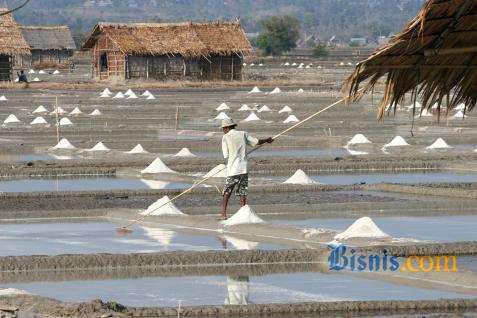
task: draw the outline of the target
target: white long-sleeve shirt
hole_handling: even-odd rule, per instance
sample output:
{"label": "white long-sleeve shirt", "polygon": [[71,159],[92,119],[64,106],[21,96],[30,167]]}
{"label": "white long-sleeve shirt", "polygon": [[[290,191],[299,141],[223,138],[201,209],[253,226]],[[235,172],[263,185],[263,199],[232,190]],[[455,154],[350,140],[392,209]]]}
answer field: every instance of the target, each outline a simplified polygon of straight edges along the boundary
{"label": "white long-sleeve shirt", "polygon": [[224,158],[227,159],[227,175],[228,177],[242,174],[246,174],[248,171],[247,167],[248,163],[247,152],[247,146],[255,147],[258,144],[259,140],[249,135],[247,132],[239,131],[233,129],[223,136],[222,141],[222,149]]}

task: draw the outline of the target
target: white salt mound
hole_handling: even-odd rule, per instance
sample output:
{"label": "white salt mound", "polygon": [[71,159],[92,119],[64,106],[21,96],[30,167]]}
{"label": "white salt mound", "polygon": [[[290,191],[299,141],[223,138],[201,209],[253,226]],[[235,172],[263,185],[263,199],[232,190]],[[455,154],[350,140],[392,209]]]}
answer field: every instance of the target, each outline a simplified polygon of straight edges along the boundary
{"label": "white salt mound", "polygon": [[33,112],[34,114],[39,113],[45,113],[49,111],[42,105],[40,105],[40,106],[36,108]]}
{"label": "white salt mound", "polygon": [[241,121],[243,122],[258,121],[262,120],[253,112],[251,112],[248,117],[243,120]]}
{"label": "white salt mound", "polygon": [[147,90],[141,94],[141,96],[146,97],[152,95],[152,94]]}
{"label": "white salt mound", "polygon": [[220,223],[225,226],[230,226],[242,224],[254,224],[265,223],[261,218],[257,216],[255,212],[253,211],[249,205],[245,205],[237,212],[231,217],[230,218]]}
{"label": "white salt mound", "polygon": [[156,158],[150,165],[141,171],[141,174],[147,174],[166,173],[176,173],[176,172],[172,170],[164,164],[164,163],[160,158]]}
{"label": "white salt mound", "polygon": [[128,89],[124,94],[125,96],[129,96],[134,94],[135,96],[135,93],[130,89]]}
{"label": "white salt mound", "polygon": [[14,114],[10,114],[4,121],[4,124],[17,123],[21,123],[21,122]]}
{"label": "white salt mound", "polygon": [[304,93],[304,90],[301,88],[296,92],[300,93]]}
{"label": "white salt mound", "polygon": [[129,151],[126,153],[130,154],[134,154],[149,153],[141,146],[143,145],[139,144],[137,145]]}
{"label": "white salt mound", "polygon": [[457,105],[454,110],[459,111],[464,111],[465,109],[466,108],[464,103],[461,103]]}
{"label": "white salt mound", "polygon": [[56,70],[52,73],[55,75],[60,74],[60,71],[58,70]]}
{"label": "white salt mound", "polygon": [[384,145],[384,148],[391,147],[407,146],[409,145],[405,139],[403,137],[399,136],[395,136],[390,142]]}
{"label": "white salt mound", "polygon": [[291,66],[296,66],[298,64],[295,62],[291,64],[293,65]]}
{"label": "white salt mound", "polygon": [[148,207],[146,211],[140,213],[140,214],[145,215],[157,216],[166,215],[184,215],[184,213],[179,210],[170,200],[168,196],[165,196],[160,199]]}
{"label": "white salt mound", "polygon": [[88,151],[108,151],[111,150],[102,143],[103,142],[98,142],[95,146],[89,149]]}
{"label": "white salt mound", "polygon": [[74,124],[66,117],[62,118],[61,119],[59,122],[59,125],[62,126],[71,126]]}
{"label": "white salt mound", "polygon": [[51,148],[56,149],[76,149],[66,138],[62,138],[59,142],[58,144]]}
{"label": "white salt mound", "polygon": [[229,119],[229,116],[224,112],[219,113],[214,119],[217,120]]}
{"label": "white salt mound", "polygon": [[63,115],[67,113],[62,107],[57,107],[57,108],[53,110],[50,114],[50,115],[54,115],[58,114],[59,115]]}
{"label": "white salt mound", "polygon": [[37,73],[40,74],[45,74],[47,73],[43,70],[41,70]]}
{"label": "white salt mound", "polygon": [[226,165],[222,164],[219,165],[215,167],[203,176],[204,180],[206,178],[226,178],[227,176],[227,170]]}
{"label": "white salt mound", "polygon": [[0,289],[0,295],[1,297],[5,297],[21,295],[29,295],[31,294],[26,291],[14,288],[8,288],[4,289]]}
{"label": "white salt mound", "polygon": [[278,94],[282,92],[280,88],[279,87],[275,87],[270,93],[271,94]]}
{"label": "white salt mound", "polygon": [[426,109],[424,109],[420,112],[421,113],[415,116],[416,118],[421,117],[431,117],[433,116],[432,113],[431,113]]}
{"label": "white salt mound", "polygon": [[111,95],[113,93],[108,89],[110,88],[106,88],[100,93],[103,94]]}
{"label": "white salt mound", "polygon": [[82,114],[82,111],[78,108],[80,107],[75,107],[70,113],[70,115],[78,115]]}
{"label": "white salt mound", "polygon": [[362,134],[356,134],[347,144],[349,145],[354,144],[360,144],[371,143],[371,142],[367,137]]}
{"label": "white salt mound", "polygon": [[290,64],[291,63],[287,62],[283,65],[286,66],[290,66]]}
{"label": "white salt mound", "polygon": [[287,118],[282,122],[286,124],[289,123],[295,123],[299,122],[298,118],[294,115],[291,115],[287,117]]}
{"label": "white salt mound", "polygon": [[1,96],[0,97],[0,101],[7,101],[8,99],[3,95]]}
{"label": "white salt mound", "polygon": [[279,111],[280,115],[281,113],[285,113],[288,112],[288,113],[292,112],[292,110],[289,106],[285,106]]}
{"label": "white salt mound", "polygon": [[37,117],[29,124],[32,125],[43,125],[48,124],[46,120],[43,117],[39,116],[41,117]]}
{"label": "white salt mound", "polygon": [[238,110],[239,111],[248,111],[252,109],[247,105],[247,104],[243,104]]}
{"label": "white salt mound", "polygon": [[128,95],[127,99],[137,99],[138,97],[137,96],[133,91],[132,93]]}
{"label": "white salt mound", "polygon": [[88,115],[93,116],[99,116],[103,114],[97,109],[94,110]]}
{"label": "white salt mound", "polygon": [[316,182],[307,175],[303,170],[299,169],[288,179],[283,183],[288,184],[295,184],[304,185],[315,184]]}
{"label": "white salt mound", "polygon": [[30,69],[28,73],[31,74],[35,74],[35,70],[31,69]]}
{"label": "white salt mound", "polygon": [[154,95],[153,94],[149,94],[151,95],[148,95],[146,99],[149,100],[155,100],[156,99]]}
{"label": "white salt mound", "polygon": [[182,148],[179,152],[174,155],[174,157],[189,157],[187,158],[197,157],[196,155],[191,152],[188,148]]}
{"label": "white salt mound", "polygon": [[425,148],[428,149],[439,149],[452,148],[452,147],[448,145],[444,139],[440,138],[438,138],[434,143],[427,147]]}
{"label": "white salt mound", "polygon": [[248,93],[261,93],[261,90],[256,86]]}
{"label": "white salt mound", "polygon": [[125,96],[122,92],[118,92],[113,98],[114,99],[121,99],[125,98]]}
{"label": "white salt mound", "polygon": [[230,110],[230,107],[225,103],[221,103],[216,109],[216,111],[219,111]]}
{"label": "white salt mound", "polygon": [[258,111],[259,113],[264,112],[268,112],[273,111],[266,105],[262,106]]}
{"label": "white salt mound", "polygon": [[37,77],[36,76],[33,80],[33,82],[40,82],[40,79]]}
{"label": "white salt mound", "polygon": [[379,229],[372,219],[368,217],[362,217],[354,222],[354,223],[343,232],[338,234],[333,238],[336,240],[344,240],[354,238],[389,238],[390,236]]}
{"label": "white salt mound", "polygon": [[453,118],[457,118],[459,119],[468,117],[463,113],[464,112],[460,110],[455,114],[454,113]]}

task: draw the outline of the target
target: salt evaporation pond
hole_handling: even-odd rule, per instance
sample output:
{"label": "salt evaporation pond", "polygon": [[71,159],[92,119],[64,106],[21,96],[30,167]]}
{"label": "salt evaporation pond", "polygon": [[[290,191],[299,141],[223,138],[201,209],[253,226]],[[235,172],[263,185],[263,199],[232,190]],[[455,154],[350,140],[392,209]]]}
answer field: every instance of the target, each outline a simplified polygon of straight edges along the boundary
{"label": "salt evaporation pond", "polygon": [[65,160],[69,160],[77,158],[78,157],[72,156],[57,156],[50,154],[24,154],[20,155],[1,155],[0,158],[0,162],[19,162],[40,161],[46,161]]}
{"label": "salt evaporation pond", "polygon": [[473,296],[450,292],[412,287],[355,277],[355,276],[330,273],[326,274],[316,273],[307,273],[272,274],[263,276],[251,277],[247,276],[233,277],[222,276],[160,277],[150,277],[130,279],[83,281],[41,282],[7,284],[5,288],[14,288],[67,302],[89,301],[100,298],[104,301],[115,301],[127,306],[166,306],[177,307],[180,301],[183,306],[198,305],[205,305],[279,303],[290,303],[316,301],[373,300],[433,300],[441,298],[469,298]]}
{"label": "salt evaporation pond", "polygon": [[181,250],[192,250],[196,251],[211,250],[262,249],[280,249],[286,247],[272,244],[263,244],[230,237],[221,237],[209,232],[202,232],[195,234],[180,232],[165,228],[153,228],[145,226],[134,227],[132,234],[125,236],[117,235],[116,230],[119,225],[111,222],[75,222],[63,223],[38,223],[0,224],[0,256],[39,255],[108,253],[118,254],[129,253],[146,253]]}
{"label": "salt evaporation pond", "polygon": [[0,191],[9,193],[20,192],[44,192],[67,191],[85,191],[118,190],[136,190],[159,189],[184,189],[190,187],[190,184],[177,182],[172,182],[153,180],[146,180],[134,178],[96,177],[83,177],[85,178],[61,179],[25,179],[0,181]]}
{"label": "salt evaporation pond", "polygon": [[[250,155],[251,158],[270,157],[281,157],[296,158],[294,157],[302,158],[325,157],[343,157],[350,156],[349,152],[342,148],[318,149],[272,149],[268,150],[263,148],[255,152]],[[198,152],[197,155],[201,157],[221,158],[223,153],[219,152]]]}
{"label": "salt evaporation pond", "polygon": [[[394,237],[400,237],[443,242],[468,241],[477,241],[477,216],[446,216],[444,217],[382,217],[372,218],[378,227],[384,232]],[[328,228],[340,231],[346,230],[357,218],[334,218],[330,219],[326,218],[310,218],[302,220],[275,220],[270,222],[274,223],[291,225],[303,228]]]}

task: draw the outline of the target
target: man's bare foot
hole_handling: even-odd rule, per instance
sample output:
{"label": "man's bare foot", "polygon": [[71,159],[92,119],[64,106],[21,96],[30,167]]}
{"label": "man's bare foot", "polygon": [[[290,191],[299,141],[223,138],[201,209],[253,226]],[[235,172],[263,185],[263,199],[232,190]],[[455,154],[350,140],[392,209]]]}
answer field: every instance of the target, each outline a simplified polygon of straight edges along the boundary
{"label": "man's bare foot", "polygon": [[217,219],[220,220],[227,220],[227,215],[223,213],[219,214],[219,215]]}

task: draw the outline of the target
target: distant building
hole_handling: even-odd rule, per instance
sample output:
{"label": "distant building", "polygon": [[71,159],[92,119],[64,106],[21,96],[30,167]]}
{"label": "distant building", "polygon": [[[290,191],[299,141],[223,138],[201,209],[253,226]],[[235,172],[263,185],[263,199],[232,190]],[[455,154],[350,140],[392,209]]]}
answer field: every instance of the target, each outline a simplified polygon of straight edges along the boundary
{"label": "distant building", "polygon": [[[22,35],[20,28],[13,18],[11,14],[5,14],[0,16],[0,81],[12,81],[16,76],[16,71],[18,71],[24,67],[24,59],[31,54],[30,48]],[[9,10],[5,8],[0,8],[0,12],[5,12]]]}
{"label": "distant building", "polygon": [[68,64],[72,57],[76,46],[71,34],[70,29],[66,26],[22,26],[21,29],[23,36],[30,47],[32,52],[30,63],[33,66],[45,64]]}
{"label": "distant building", "polygon": [[180,79],[203,80],[242,80],[242,71],[243,55],[251,51],[251,46],[239,22],[188,23],[128,23],[124,24],[104,23],[97,24],[84,44],[82,49],[91,51],[93,58],[93,77],[102,80],[127,80],[132,79],[175,80]]}
{"label": "distant building", "polygon": [[366,46],[367,42],[367,39],[363,37],[354,37],[350,39],[350,45],[353,46]]}

